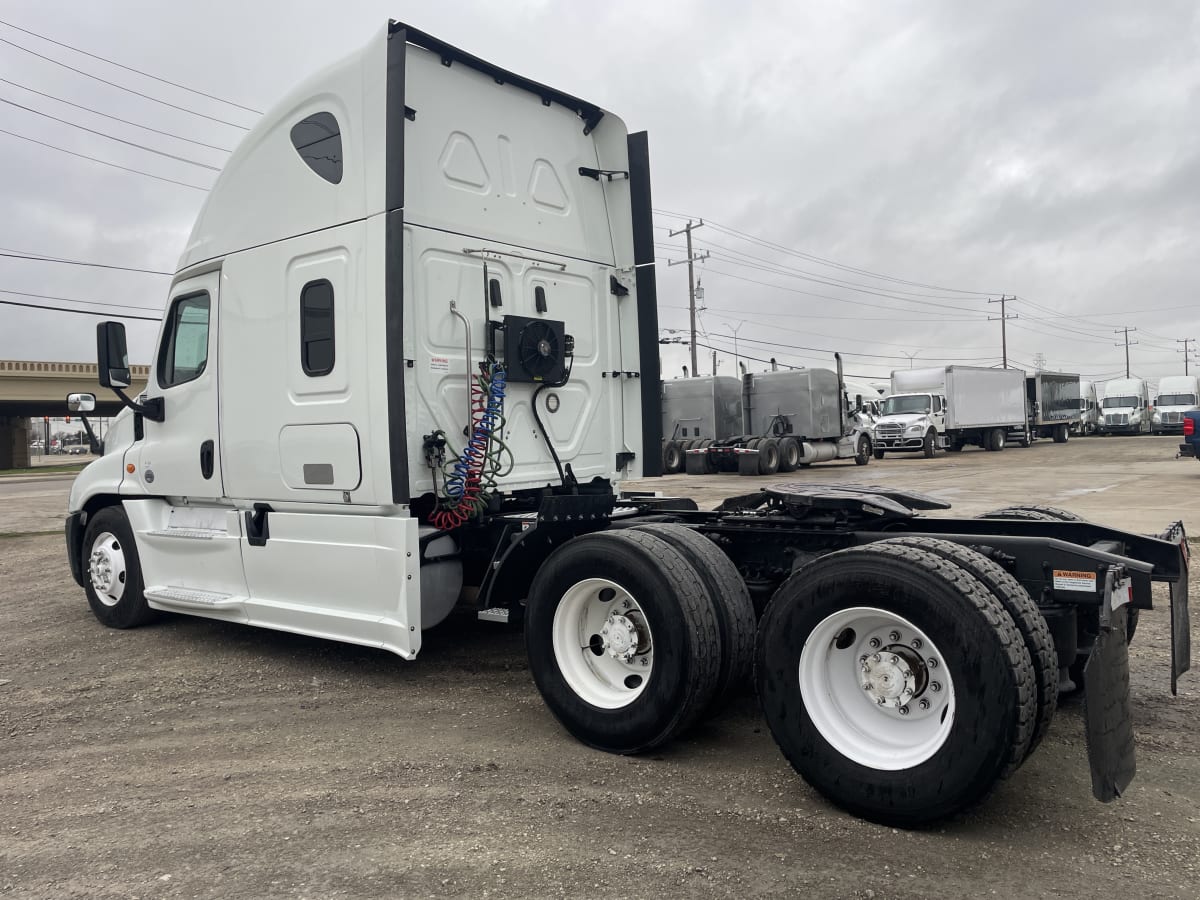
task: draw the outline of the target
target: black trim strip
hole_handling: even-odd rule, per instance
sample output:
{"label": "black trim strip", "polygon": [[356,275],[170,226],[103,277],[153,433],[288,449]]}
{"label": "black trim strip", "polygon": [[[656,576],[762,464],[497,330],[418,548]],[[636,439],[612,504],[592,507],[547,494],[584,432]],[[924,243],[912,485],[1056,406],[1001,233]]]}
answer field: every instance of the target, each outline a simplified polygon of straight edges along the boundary
{"label": "black trim strip", "polygon": [[392,501],[397,504],[406,504],[410,500],[407,435],[404,394],[403,322],[404,138],[406,31],[393,29],[389,35],[387,54],[386,123],[385,148],[386,182],[385,256],[385,325],[388,432]]}
{"label": "black trim strip", "polygon": [[615,262],[598,260],[570,255],[540,247],[534,247],[516,244],[491,237],[470,234],[440,227],[422,224],[409,219],[406,224],[414,228],[420,228],[445,234],[455,235],[469,240],[501,245],[576,261],[609,268],[615,268]]}
{"label": "black trim strip", "polygon": [[649,157],[647,132],[643,131],[628,135],[629,172],[636,287],[642,423],[642,472],[645,477],[662,476],[662,425],[656,282]]}
{"label": "black trim strip", "polygon": [[534,94],[547,106],[555,102],[579,115],[584,121],[584,135],[589,135],[604,116],[604,111],[596,105],[501,68],[403,23],[393,21],[389,22],[390,36],[400,35],[403,40],[438,54],[444,65],[450,66],[455,61],[487,75],[495,80],[497,84],[509,84]]}

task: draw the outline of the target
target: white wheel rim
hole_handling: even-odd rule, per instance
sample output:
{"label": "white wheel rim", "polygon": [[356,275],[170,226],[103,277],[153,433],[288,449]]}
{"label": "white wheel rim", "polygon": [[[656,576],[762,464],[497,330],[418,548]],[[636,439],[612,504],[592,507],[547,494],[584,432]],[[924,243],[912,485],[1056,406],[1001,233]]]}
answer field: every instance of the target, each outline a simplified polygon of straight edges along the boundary
{"label": "white wheel rim", "polygon": [[835,751],[856,763],[877,770],[896,771],[912,768],[931,758],[943,746],[953,726],[955,711],[955,691],[943,657],[928,636],[905,618],[879,608],[859,607],[838,611],[817,624],[800,652],[799,675],[800,693],[811,722]]}
{"label": "white wheel rim", "polygon": [[126,586],[127,572],[125,556],[120,540],[110,532],[103,532],[94,539],[88,559],[88,573],[93,588],[100,602],[106,606],[114,606],[121,600]]}
{"label": "white wheel rim", "polygon": [[653,645],[651,632],[642,608],[628,591],[615,582],[600,577],[579,581],[565,592],[555,612],[552,624],[552,649],[560,672],[572,691],[589,704],[603,709],[617,709],[627,706],[642,694],[653,672]]}

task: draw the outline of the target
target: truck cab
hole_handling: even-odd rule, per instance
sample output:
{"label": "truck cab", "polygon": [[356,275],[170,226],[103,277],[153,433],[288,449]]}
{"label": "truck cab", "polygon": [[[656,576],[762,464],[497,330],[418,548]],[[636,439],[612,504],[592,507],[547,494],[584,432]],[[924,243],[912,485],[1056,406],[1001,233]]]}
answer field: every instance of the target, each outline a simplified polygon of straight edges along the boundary
{"label": "truck cab", "polygon": [[1196,376],[1186,375],[1184,376],[1166,376],[1160,380],[1151,418],[1151,434],[1182,433],[1186,413],[1200,409],[1200,380]]}
{"label": "truck cab", "polygon": [[1153,411],[1149,399],[1148,389],[1145,380],[1138,378],[1115,379],[1105,383],[1101,405],[1103,417],[1099,430],[1106,434],[1142,434],[1150,431]]}
{"label": "truck cab", "polygon": [[938,393],[900,393],[885,397],[880,404],[880,414],[874,424],[874,440],[876,452],[891,450],[921,450],[927,447],[940,447],[944,445],[942,438],[945,433],[945,397]]}

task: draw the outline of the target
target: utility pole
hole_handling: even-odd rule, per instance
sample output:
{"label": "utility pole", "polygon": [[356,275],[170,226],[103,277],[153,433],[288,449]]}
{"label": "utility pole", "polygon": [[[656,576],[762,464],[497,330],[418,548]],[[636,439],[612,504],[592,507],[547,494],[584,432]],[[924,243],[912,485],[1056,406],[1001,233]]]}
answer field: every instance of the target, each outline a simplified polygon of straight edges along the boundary
{"label": "utility pole", "polygon": [[[1138,329],[1125,326],[1113,331],[1117,334],[1124,334],[1125,362],[1126,378],[1130,378],[1130,363],[1129,348],[1131,344],[1135,345],[1139,342],[1129,342],[1129,333]],[[1118,343],[1113,345],[1119,347],[1123,345]]]}
{"label": "utility pole", "polygon": [[736,328],[726,323],[725,327],[731,331],[733,336],[734,353],[735,361],[735,371],[737,370],[740,357],[739,358],[737,339],[739,329],[744,326],[745,322],[741,321]]}
{"label": "utility pole", "polygon": [[1188,364],[1189,364],[1189,343],[1195,343],[1195,339],[1191,338],[1186,339],[1176,339],[1176,343],[1182,343],[1184,346],[1182,351],[1175,351],[1183,353],[1185,368],[1185,375],[1189,374]]}
{"label": "utility pole", "polygon": [[1017,299],[1015,298],[1007,298],[1004,294],[997,300],[988,300],[989,304],[997,302],[1001,304],[1001,313],[999,317],[989,317],[989,321],[993,321],[997,320],[1001,321],[1002,339],[1002,358],[1003,368],[1007,368],[1006,322],[1010,319],[1015,319],[1020,318],[1018,314],[1007,315],[1006,310],[1006,303],[1008,299]]}
{"label": "utility pole", "polygon": [[905,356],[909,358],[910,366],[910,371],[913,367],[913,362],[914,358],[918,355],[920,351],[916,351],[912,353],[904,350],[899,351]]}
{"label": "utility pole", "polygon": [[688,269],[690,328],[691,358],[691,370],[694,376],[698,376],[697,363],[696,330],[696,290],[694,278],[694,262],[708,258],[708,251],[699,256],[693,255],[692,236],[693,229],[704,226],[703,219],[694,224],[689,218],[687,225],[680,230],[669,232],[669,236],[673,237],[682,234],[686,234],[687,250],[687,259],[682,261],[668,261],[668,267],[686,262]]}

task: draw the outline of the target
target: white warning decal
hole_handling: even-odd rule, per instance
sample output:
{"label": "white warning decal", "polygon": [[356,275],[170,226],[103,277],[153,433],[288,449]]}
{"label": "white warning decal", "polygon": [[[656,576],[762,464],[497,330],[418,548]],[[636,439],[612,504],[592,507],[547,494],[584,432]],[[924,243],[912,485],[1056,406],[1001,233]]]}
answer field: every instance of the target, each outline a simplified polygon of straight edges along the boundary
{"label": "white warning decal", "polygon": [[1053,589],[1062,591],[1095,592],[1097,588],[1097,576],[1095,572],[1070,570],[1057,570],[1053,570]]}
{"label": "white warning decal", "polygon": [[448,372],[450,367],[450,361],[448,357],[438,356],[431,356],[429,362],[429,370],[432,372]]}

